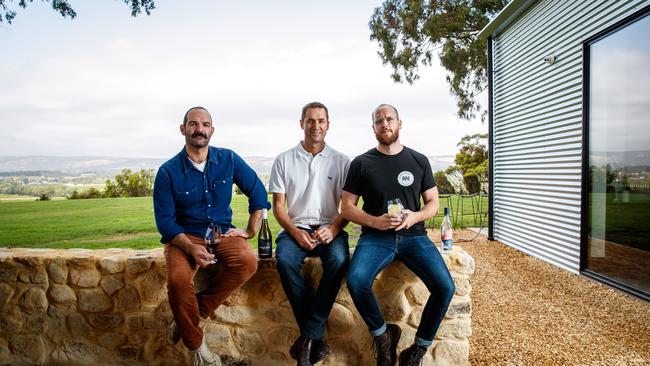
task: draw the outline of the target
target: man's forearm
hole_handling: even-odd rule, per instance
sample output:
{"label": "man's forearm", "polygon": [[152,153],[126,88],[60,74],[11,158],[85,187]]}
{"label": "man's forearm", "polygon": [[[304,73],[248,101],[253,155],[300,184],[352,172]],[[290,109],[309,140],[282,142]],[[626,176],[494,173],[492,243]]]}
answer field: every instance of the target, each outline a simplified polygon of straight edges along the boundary
{"label": "man's forearm", "polygon": [[345,219],[366,227],[374,227],[374,223],[375,217],[363,211],[362,209],[355,205],[346,205],[342,207],[342,211],[341,215]]}
{"label": "man's forearm", "polygon": [[169,243],[182,250],[188,255],[192,255],[191,249],[194,244],[193,243],[185,233],[181,233],[177,235],[176,235]]}
{"label": "man's forearm", "polygon": [[262,213],[263,213],[262,209],[259,209],[250,214],[246,231],[248,234],[248,239],[253,238],[259,230],[261,226],[262,222]]}
{"label": "man's forearm", "polygon": [[342,214],[339,214],[331,225],[334,230],[336,230],[336,234],[337,234],[345,228],[349,222]]}

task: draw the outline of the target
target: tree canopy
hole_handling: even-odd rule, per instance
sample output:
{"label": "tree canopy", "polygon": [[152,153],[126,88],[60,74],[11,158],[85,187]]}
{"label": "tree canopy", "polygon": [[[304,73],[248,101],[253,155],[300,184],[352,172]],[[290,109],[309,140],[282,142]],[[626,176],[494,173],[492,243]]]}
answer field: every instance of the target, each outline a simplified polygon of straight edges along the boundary
{"label": "tree canopy", "polygon": [[371,34],[369,39],[378,41],[380,48],[379,55],[384,64],[390,64],[393,70],[392,78],[396,83],[405,81],[411,84],[419,78],[419,66],[431,66],[434,56],[439,55],[441,65],[450,73],[446,77],[451,93],[455,96],[457,103],[457,116],[468,120],[479,115],[483,121],[486,115],[477,99],[478,94],[484,90],[487,83],[487,65],[486,42],[477,39],[478,33],[510,0],[385,0],[381,6],[376,8],[369,24]]}
{"label": "tree canopy", "polygon": [[[16,6],[25,9],[27,5],[34,2],[34,0],[20,0],[16,1],[12,0],[0,0],[0,23],[5,22],[11,24],[16,15]],[[124,3],[129,5],[131,9],[131,15],[134,16],[140,15],[143,10],[148,16],[155,7],[155,3],[154,0],[122,0]],[[75,18],[77,14],[70,4],[68,0],[40,0],[44,2],[51,4],[52,9],[59,13],[64,17]]]}
{"label": "tree canopy", "polygon": [[450,173],[458,172],[462,174],[464,182],[465,188],[469,193],[478,193],[481,189],[481,185],[487,182],[488,174],[488,152],[486,142],[488,135],[479,133],[471,135],[467,135],[462,138],[458,144],[460,148],[459,152],[455,155],[455,165],[448,168],[446,173]]}

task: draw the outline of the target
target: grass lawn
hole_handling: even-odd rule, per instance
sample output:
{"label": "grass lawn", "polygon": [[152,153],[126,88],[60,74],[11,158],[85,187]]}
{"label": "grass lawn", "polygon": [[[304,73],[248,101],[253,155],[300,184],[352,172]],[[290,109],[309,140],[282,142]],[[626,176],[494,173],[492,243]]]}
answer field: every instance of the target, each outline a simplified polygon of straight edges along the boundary
{"label": "grass lawn", "polygon": [[[92,249],[113,248],[126,248],[143,249],[160,247],[159,236],[155,227],[151,197],[126,198],[38,201],[0,201],[0,247],[67,248],[88,248]],[[234,224],[238,227],[245,227],[248,219],[248,204],[245,196],[240,195],[235,197],[232,204]],[[275,237],[281,228],[271,213],[268,214],[271,231]],[[351,245],[357,244],[354,232],[358,232],[358,226],[350,224],[346,229],[351,235]],[[464,203],[466,213],[471,211],[471,204],[466,199]],[[248,241],[252,247],[257,248],[257,238]],[[468,219],[464,219],[466,226],[472,226]],[[442,200],[441,207],[446,206],[446,200]],[[441,215],[434,221],[439,225]]]}

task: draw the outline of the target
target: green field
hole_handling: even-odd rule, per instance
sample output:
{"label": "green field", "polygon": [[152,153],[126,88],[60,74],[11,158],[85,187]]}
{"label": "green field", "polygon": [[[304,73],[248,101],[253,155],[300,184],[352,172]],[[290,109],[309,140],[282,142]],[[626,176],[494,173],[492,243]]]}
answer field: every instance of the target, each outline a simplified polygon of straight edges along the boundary
{"label": "green field", "polygon": [[[156,248],[160,246],[160,237],[155,228],[151,196],[140,198],[124,198],[73,200],[35,201],[22,201],[0,200],[0,247],[76,248],[100,249],[105,248],[132,248],[137,249]],[[234,224],[238,227],[245,227],[248,219],[247,201],[246,196],[235,196],[232,204]],[[271,213],[268,218],[274,238],[281,228]],[[346,230],[352,234],[351,245],[356,244],[356,238],[353,233],[359,231],[354,225],[349,225]],[[472,226],[471,215],[464,215],[465,226]],[[471,212],[471,204],[466,199],[463,203],[466,213]],[[253,247],[257,247],[255,238],[248,241]],[[445,207],[447,201],[443,200],[440,207]],[[440,216],[435,221],[439,226]]]}

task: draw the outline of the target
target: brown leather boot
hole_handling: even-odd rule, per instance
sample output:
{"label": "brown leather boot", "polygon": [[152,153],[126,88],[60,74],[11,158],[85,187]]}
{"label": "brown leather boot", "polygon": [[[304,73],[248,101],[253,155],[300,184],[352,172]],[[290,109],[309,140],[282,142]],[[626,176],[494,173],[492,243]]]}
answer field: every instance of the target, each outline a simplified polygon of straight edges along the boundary
{"label": "brown leather boot", "polygon": [[404,350],[400,353],[399,360],[399,366],[420,366],[422,362],[423,357],[427,351],[427,347],[420,346],[414,345]]}
{"label": "brown leather boot", "polygon": [[377,360],[377,366],[394,366],[397,361],[397,353],[396,351],[397,345],[401,336],[401,328],[395,324],[388,324],[385,332],[378,336],[374,337],[373,346],[375,352],[375,356]]}

